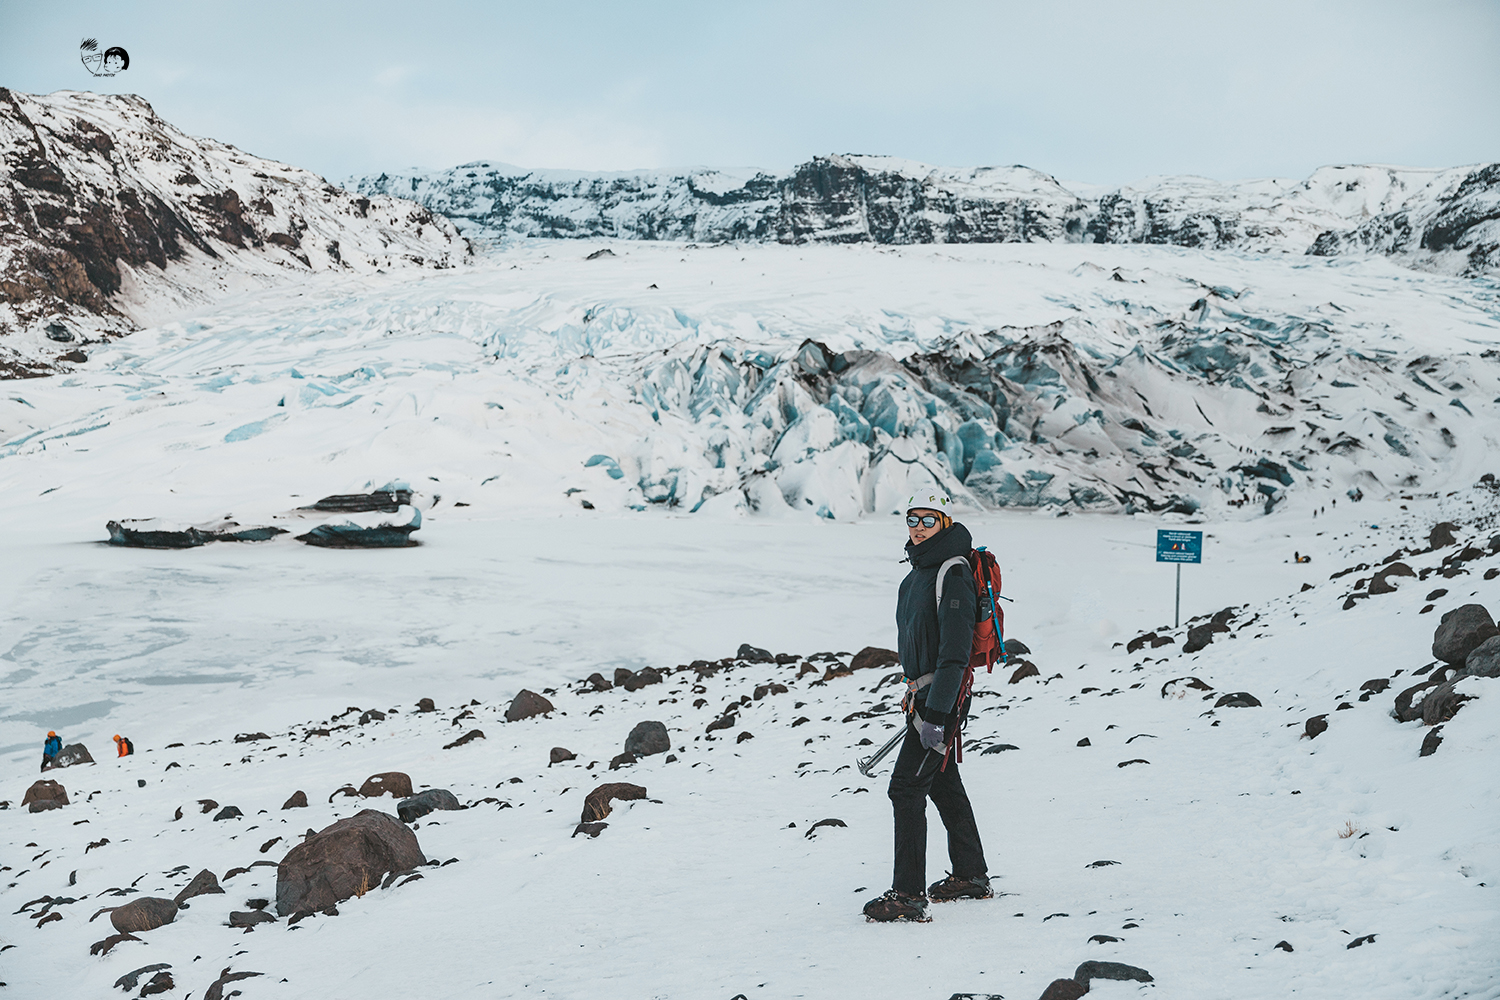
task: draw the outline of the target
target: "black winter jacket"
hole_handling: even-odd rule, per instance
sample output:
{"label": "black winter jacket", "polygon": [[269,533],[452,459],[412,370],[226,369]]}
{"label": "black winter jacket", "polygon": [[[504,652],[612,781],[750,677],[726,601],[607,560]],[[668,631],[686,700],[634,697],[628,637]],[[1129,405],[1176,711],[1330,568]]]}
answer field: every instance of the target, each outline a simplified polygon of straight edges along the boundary
{"label": "black winter jacket", "polygon": [[918,694],[918,711],[925,721],[946,725],[961,706],[955,705],[971,648],[976,613],[977,597],[971,568],[951,567],[944,584],[941,609],[936,602],[936,576],[941,563],[954,556],[967,556],[973,546],[969,530],[956,522],[918,546],[907,543],[906,549],[912,568],[900,585],[896,616],[898,629],[898,653],[905,676],[909,681],[934,672],[933,682]]}

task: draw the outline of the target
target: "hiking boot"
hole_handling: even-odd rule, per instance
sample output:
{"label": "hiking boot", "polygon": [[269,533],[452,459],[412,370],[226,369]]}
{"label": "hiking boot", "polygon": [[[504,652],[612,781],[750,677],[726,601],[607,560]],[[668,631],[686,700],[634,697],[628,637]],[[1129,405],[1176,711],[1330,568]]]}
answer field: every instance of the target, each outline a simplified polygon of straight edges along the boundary
{"label": "hiking boot", "polygon": [[863,911],[868,921],[875,922],[907,921],[914,922],[930,922],[931,918],[927,912],[927,900],[920,896],[912,896],[891,889],[865,905]]}
{"label": "hiking boot", "polygon": [[986,899],[994,897],[988,876],[961,877],[954,875],[950,875],[944,879],[928,887],[928,896],[932,902],[943,902],[961,899]]}

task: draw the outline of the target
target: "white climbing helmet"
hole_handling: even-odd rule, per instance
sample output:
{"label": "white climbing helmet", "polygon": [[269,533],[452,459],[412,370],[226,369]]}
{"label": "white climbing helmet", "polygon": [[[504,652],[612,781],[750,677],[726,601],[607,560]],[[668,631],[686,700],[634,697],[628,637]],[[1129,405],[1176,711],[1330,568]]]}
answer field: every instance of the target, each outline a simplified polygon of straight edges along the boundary
{"label": "white climbing helmet", "polygon": [[910,497],[907,506],[908,511],[915,509],[929,509],[944,513],[952,503],[951,498],[941,491],[935,489],[929,492],[919,493]]}

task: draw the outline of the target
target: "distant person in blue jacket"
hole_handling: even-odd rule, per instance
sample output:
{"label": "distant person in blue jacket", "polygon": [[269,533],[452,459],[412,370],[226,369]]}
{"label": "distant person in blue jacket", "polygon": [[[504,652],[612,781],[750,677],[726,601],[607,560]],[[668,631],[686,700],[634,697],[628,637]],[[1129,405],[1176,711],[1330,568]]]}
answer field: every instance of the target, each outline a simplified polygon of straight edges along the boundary
{"label": "distant person in blue jacket", "polygon": [[55,731],[49,731],[44,743],[43,756],[40,770],[45,770],[50,766],[55,766],[56,759],[62,748],[63,744],[61,739]]}

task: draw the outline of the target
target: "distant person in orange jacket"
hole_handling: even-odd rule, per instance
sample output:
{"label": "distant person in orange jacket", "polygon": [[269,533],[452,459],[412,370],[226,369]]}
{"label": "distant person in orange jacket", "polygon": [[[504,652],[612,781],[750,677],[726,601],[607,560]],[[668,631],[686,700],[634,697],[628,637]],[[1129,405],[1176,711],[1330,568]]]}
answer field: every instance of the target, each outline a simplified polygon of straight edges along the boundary
{"label": "distant person in orange jacket", "polygon": [[114,734],[113,739],[117,746],[117,757],[124,757],[133,754],[134,750],[132,742],[118,734]]}
{"label": "distant person in orange jacket", "polygon": [[49,731],[44,744],[43,757],[40,769],[44,771],[50,766],[55,766],[57,756],[62,748],[62,741],[55,731]]}

